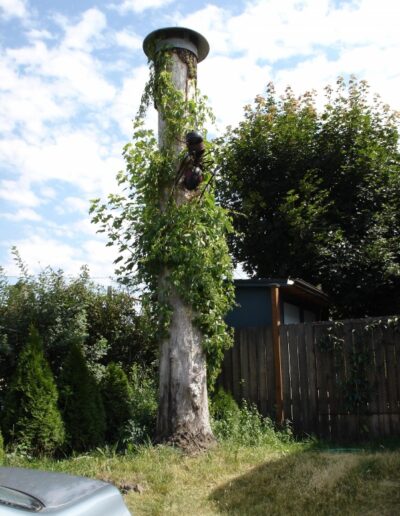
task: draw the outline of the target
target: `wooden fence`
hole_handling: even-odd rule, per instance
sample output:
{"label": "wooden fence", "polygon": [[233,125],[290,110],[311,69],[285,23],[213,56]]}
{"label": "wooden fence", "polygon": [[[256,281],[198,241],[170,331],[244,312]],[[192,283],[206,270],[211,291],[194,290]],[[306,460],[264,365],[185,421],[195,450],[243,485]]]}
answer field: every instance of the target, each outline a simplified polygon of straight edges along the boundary
{"label": "wooden fence", "polygon": [[[400,317],[352,320],[346,321],[284,325],[280,327],[280,341],[282,384],[282,401],[285,419],[291,420],[296,434],[312,434],[339,442],[363,438],[383,436],[400,436]],[[277,404],[272,336],[270,327],[258,328],[247,328],[236,330],[234,347],[226,353],[220,383],[227,390],[231,392],[237,401],[244,399],[256,404],[262,414],[274,417]]]}

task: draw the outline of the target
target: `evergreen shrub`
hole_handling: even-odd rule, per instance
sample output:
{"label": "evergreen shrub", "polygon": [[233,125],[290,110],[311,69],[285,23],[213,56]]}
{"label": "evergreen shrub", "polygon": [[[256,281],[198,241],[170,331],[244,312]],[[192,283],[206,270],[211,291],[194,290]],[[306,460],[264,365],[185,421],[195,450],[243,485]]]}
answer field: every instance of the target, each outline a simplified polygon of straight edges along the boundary
{"label": "evergreen shrub", "polygon": [[89,450],[102,445],[104,441],[105,431],[105,413],[100,391],[95,379],[89,370],[79,343],[72,343],[70,349],[62,369],[60,381],[61,406],[66,428],[66,444],[70,451],[76,451],[80,452]]}
{"label": "evergreen shrub", "polygon": [[115,363],[110,363],[107,367],[101,383],[101,391],[105,411],[106,423],[106,440],[111,443],[115,443],[120,439],[122,430],[132,416],[132,391],[127,376],[121,366]]}
{"label": "evergreen shrub", "polygon": [[3,429],[6,441],[23,449],[29,454],[38,455],[51,454],[63,444],[65,435],[63,421],[57,405],[58,397],[57,387],[50,367],[44,356],[43,347],[38,331],[31,325],[27,342],[20,352],[15,372],[6,394],[3,418]]}

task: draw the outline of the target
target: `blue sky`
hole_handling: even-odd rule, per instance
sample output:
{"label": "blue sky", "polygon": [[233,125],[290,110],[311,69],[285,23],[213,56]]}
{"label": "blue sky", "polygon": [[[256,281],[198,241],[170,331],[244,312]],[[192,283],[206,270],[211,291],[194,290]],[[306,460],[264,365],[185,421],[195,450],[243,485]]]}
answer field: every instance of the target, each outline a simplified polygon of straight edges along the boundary
{"label": "blue sky", "polygon": [[[68,274],[76,274],[82,264],[89,264],[92,276],[107,284],[113,273],[114,250],[106,247],[103,237],[98,235],[88,216],[89,200],[116,191],[115,174],[123,167],[121,149],[131,136],[132,121],[148,74],[147,61],[141,47],[144,36],[157,28],[174,25],[186,26],[202,33],[209,40],[211,51],[206,60],[199,65],[199,87],[209,98],[221,133],[227,124],[235,124],[241,119],[243,106],[264,91],[267,83],[272,80],[280,93],[289,84],[299,94],[311,88],[319,91],[339,75],[354,74],[370,83],[372,91],[377,92],[395,109],[400,109],[400,2],[396,0],[259,0],[220,2],[153,0],[0,0],[0,263],[10,277],[17,273],[10,254],[11,246],[16,245],[33,274],[48,266],[62,269]],[[151,112],[148,122],[155,128],[156,114]]]}

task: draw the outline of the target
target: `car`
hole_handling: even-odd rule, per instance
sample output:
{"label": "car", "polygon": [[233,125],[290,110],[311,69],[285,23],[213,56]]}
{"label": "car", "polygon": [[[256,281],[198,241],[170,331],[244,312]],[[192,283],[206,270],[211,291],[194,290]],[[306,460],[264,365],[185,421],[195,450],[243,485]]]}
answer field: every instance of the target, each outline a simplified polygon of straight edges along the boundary
{"label": "car", "polygon": [[0,467],[0,516],[28,516],[29,512],[46,515],[69,516],[131,516],[118,489],[109,483],[97,480],[61,473],[49,472],[23,468]]}

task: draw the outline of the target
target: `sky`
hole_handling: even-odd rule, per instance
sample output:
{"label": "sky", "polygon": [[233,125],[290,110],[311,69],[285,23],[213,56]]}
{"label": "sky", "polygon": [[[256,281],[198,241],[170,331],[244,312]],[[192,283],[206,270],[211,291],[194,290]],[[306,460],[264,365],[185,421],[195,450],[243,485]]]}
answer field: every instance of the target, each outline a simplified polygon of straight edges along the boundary
{"label": "sky", "polygon": [[[198,81],[201,91],[208,96],[217,120],[216,134],[222,134],[225,127],[239,123],[245,105],[264,92],[271,80],[280,94],[289,84],[298,95],[311,88],[320,91],[328,84],[334,84],[337,77],[353,74],[368,81],[373,92],[377,92],[393,109],[400,110],[400,2],[396,0],[229,0],[218,2],[197,0],[187,1],[157,0],[0,0],[0,264],[12,281],[18,273],[10,252],[15,245],[33,275],[48,267],[63,269],[67,275],[76,275],[82,265],[87,264],[93,278],[104,284],[112,284],[116,250],[105,246],[105,238],[97,233],[88,213],[90,200],[117,191],[115,176],[124,166],[121,155],[123,146],[131,139],[132,123],[148,73],[147,59],[142,49],[142,43],[147,34],[161,27],[182,26],[196,30],[206,37],[210,45],[210,55],[198,66]],[[156,130],[156,116],[153,112],[148,120]]]}

